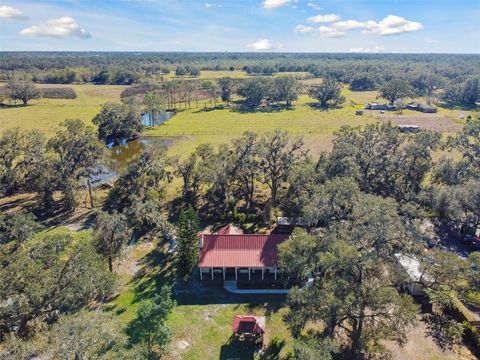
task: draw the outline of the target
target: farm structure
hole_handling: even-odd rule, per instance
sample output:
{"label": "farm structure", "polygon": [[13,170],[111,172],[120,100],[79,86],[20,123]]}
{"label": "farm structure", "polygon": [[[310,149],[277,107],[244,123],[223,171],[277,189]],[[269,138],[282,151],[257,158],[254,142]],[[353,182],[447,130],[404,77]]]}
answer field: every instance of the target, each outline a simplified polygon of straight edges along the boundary
{"label": "farm structure", "polygon": [[372,102],[371,103],[367,103],[364,107],[364,109],[371,110],[383,110],[392,111],[397,110],[397,107],[394,105],[382,103]]}
{"label": "farm structure", "polygon": [[425,113],[435,113],[437,112],[437,108],[433,106],[430,105],[413,102],[408,104],[407,105],[407,109],[411,110],[418,111]]}

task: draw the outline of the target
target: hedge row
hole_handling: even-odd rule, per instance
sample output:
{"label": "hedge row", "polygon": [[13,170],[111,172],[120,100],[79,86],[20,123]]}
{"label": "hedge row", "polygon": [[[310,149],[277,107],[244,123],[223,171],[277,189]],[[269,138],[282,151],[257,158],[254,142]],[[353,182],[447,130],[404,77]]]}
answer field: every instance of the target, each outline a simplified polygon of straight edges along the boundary
{"label": "hedge row", "polygon": [[74,89],[70,88],[43,88],[45,89],[40,89],[40,91],[41,97],[45,98],[60,99],[74,99],[78,96],[77,95]]}

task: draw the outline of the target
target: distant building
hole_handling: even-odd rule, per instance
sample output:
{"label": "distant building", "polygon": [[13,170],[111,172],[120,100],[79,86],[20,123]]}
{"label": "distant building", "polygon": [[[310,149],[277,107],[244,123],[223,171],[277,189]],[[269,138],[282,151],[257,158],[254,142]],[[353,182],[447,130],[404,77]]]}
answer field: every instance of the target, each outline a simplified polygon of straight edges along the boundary
{"label": "distant building", "polygon": [[372,102],[371,103],[367,103],[364,108],[370,110],[387,110],[387,105],[382,103]]}
{"label": "distant building", "polygon": [[420,111],[424,112],[425,113],[435,113],[437,112],[437,108],[430,105],[424,104],[420,106]]}
{"label": "distant building", "polygon": [[399,128],[400,132],[406,133],[407,132],[418,132],[420,129],[418,125],[399,125]]}
{"label": "distant building", "polygon": [[371,103],[367,103],[364,107],[364,109],[371,110],[394,111],[398,109],[397,106],[389,104],[384,103],[372,102]]}
{"label": "distant building", "polygon": [[407,109],[411,110],[418,111],[426,113],[435,113],[437,112],[437,108],[427,104],[423,104],[415,102],[414,102],[407,104]]}

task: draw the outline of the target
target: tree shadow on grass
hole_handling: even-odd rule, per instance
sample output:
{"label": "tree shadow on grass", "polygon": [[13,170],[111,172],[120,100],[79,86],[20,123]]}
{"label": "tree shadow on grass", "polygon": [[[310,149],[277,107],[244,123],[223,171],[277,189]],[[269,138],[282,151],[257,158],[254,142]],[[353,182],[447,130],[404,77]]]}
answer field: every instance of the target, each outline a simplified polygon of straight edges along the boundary
{"label": "tree shadow on grass", "polygon": [[280,354],[286,343],[285,340],[281,340],[277,337],[274,337],[269,343],[265,351],[265,354],[262,359],[265,360],[278,360],[282,359],[283,360],[290,359],[290,356],[280,358]]}
{"label": "tree shadow on grass", "polygon": [[132,302],[135,303],[147,299],[152,298],[155,294],[159,293],[163,285],[172,285],[175,277],[173,262],[173,254],[164,251],[163,247],[157,246],[143,258],[141,260],[138,264],[140,268],[129,282],[129,285],[133,285],[134,295]]}
{"label": "tree shadow on grass", "polygon": [[275,104],[263,106],[253,106],[246,103],[242,101],[235,102],[235,106],[231,108],[231,112],[236,112],[241,114],[256,113],[273,113],[285,111],[292,111],[296,109],[295,106],[288,106],[285,104]]}
{"label": "tree shadow on grass", "polygon": [[317,102],[311,102],[307,104],[312,109],[324,112],[328,112],[330,110],[338,109],[342,107],[343,106],[331,106],[333,105],[322,106]]}
{"label": "tree shadow on grass", "polygon": [[252,343],[246,342],[245,343],[236,341],[232,335],[227,342],[223,345],[221,347],[219,359],[222,360],[233,360],[231,359],[240,360],[250,360],[254,359],[256,353],[259,349],[259,347]]}

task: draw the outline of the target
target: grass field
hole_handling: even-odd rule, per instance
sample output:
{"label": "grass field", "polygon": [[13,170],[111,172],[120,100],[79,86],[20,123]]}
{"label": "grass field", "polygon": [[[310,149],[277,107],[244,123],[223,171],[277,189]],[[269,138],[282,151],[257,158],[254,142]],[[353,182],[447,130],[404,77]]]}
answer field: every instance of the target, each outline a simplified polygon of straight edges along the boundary
{"label": "grass field", "polygon": [[[317,154],[321,151],[330,150],[333,133],[343,125],[358,126],[379,121],[381,118],[378,112],[365,112],[365,116],[355,116],[355,109],[368,102],[377,100],[377,91],[353,92],[344,87],[343,91],[346,101],[343,108],[326,111],[316,110],[309,105],[313,100],[303,94],[296,103],[295,108],[269,112],[259,111],[244,112],[240,110],[202,108],[181,110],[175,116],[162,126],[145,129],[144,136],[176,137],[171,148],[172,154],[186,154],[202,143],[218,144],[228,142],[233,138],[239,137],[247,130],[262,133],[278,128],[289,131],[291,134],[303,136],[306,144],[312,154]],[[48,99],[32,100],[29,106],[0,107],[0,132],[18,126],[22,128],[37,129],[49,136],[53,135],[62,120],[73,118],[77,118],[90,123],[102,104],[108,101],[119,101],[121,92],[127,87],[116,85],[39,85],[39,87],[72,87],[79,97],[71,100],[57,99]],[[426,127],[445,132],[458,130],[463,122],[458,119],[460,114],[469,114],[466,111],[440,109],[439,113],[425,119]],[[417,121],[417,116],[426,114],[405,110],[403,114],[389,113],[384,115],[385,120],[390,120],[395,123],[411,123]],[[243,71],[204,71],[201,75],[205,78],[217,78],[227,74],[238,77],[247,76]],[[308,83],[319,79],[306,79]]]}
{"label": "grass field", "polygon": [[48,136],[52,136],[58,128],[60,123],[66,119],[81,119],[87,123],[91,123],[92,118],[97,114],[102,104],[108,101],[120,101],[120,93],[128,86],[114,85],[38,85],[39,88],[50,87],[69,87],[74,89],[77,94],[77,99],[47,99],[31,100],[28,106],[4,106],[0,107],[0,133],[7,129],[17,127],[28,129],[37,129]]}
{"label": "grass field", "polygon": [[181,154],[188,153],[201,143],[209,142],[213,144],[218,144],[228,142],[233,138],[240,137],[246,131],[251,131],[259,133],[265,133],[277,128],[285,130],[294,135],[303,136],[307,147],[315,154],[321,151],[331,149],[332,134],[344,125],[359,126],[371,121],[366,117],[355,116],[355,109],[349,106],[339,109],[324,111],[316,110],[309,105],[312,101],[308,96],[301,96],[294,109],[283,109],[271,112],[243,112],[239,110],[223,109],[210,110],[206,109],[188,109],[179,112],[162,126],[145,129],[144,136],[167,136],[179,137],[179,140],[174,142],[172,149],[173,153]]}

